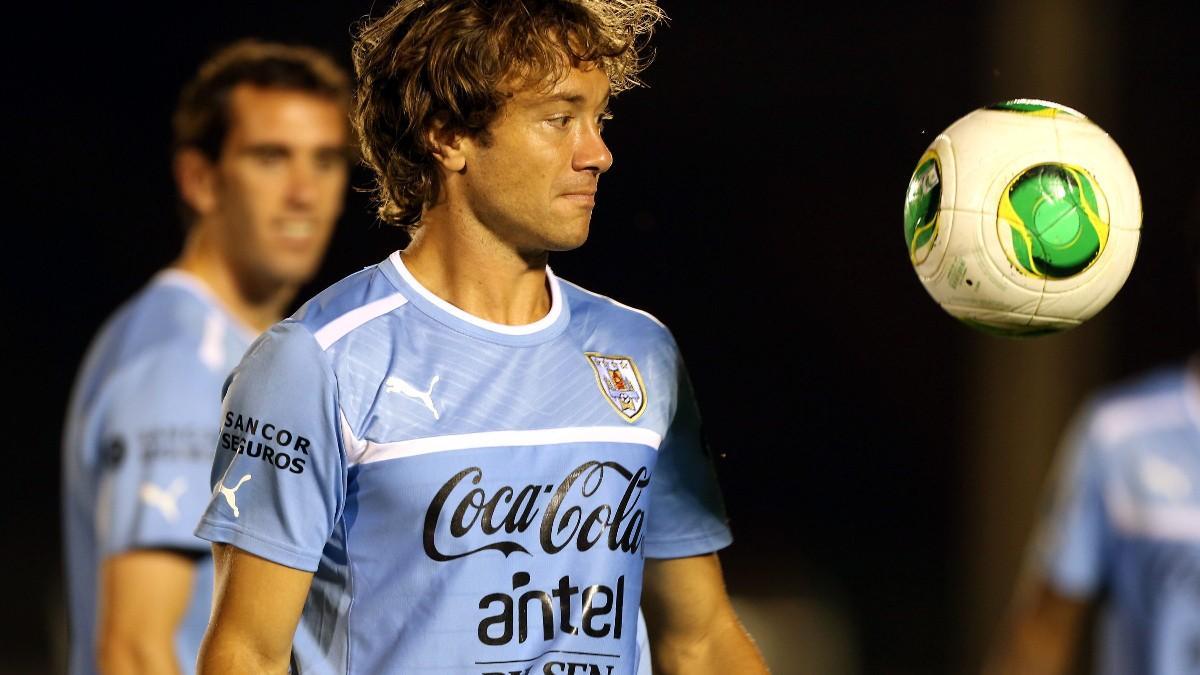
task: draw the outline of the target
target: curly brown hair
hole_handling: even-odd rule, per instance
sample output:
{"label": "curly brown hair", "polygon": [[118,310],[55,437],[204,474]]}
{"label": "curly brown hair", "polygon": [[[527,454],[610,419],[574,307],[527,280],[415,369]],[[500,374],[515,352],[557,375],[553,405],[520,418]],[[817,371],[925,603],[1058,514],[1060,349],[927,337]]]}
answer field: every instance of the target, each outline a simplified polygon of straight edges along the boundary
{"label": "curly brown hair", "polygon": [[613,95],[643,83],[637,78],[653,54],[642,55],[653,29],[666,16],[653,0],[401,0],[383,18],[362,25],[352,53],[358,82],[352,120],[361,144],[362,157],[375,173],[379,217],[385,222],[415,231],[425,208],[438,200],[442,180],[426,133],[435,120],[447,130],[486,140],[486,130],[514,89],[535,85],[551,87],[581,64],[595,64],[606,72]]}

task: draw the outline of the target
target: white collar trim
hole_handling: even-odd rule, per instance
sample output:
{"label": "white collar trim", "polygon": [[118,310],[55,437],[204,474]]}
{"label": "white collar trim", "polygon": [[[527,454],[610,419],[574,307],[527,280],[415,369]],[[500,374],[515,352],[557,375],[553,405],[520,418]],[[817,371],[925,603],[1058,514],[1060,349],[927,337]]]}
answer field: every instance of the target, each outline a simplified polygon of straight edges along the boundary
{"label": "white collar trim", "polygon": [[545,316],[531,324],[517,325],[501,324],[482,319],[459,308],[439,297],[418,282],[407,269],[398,250],[389,256],[389,260],[405,282],[418,294],[437,308],[455,318],[491,332],[507,335],[530,335],[546,329],[554,325],[562,313],[563,303],[559,282],[548,265],[545,269],[551,296],[551,308]]}
{"label": "white collar trim", "polygon": [[171,267],[159,271],[154,278],[154,282],[182,287],[188,290],[220,310],[228,319],[230,324],[243,334],[249,341],[253,341],[260,332],[244,322],[229,311],[207,284],[197,275],[178,268]]}

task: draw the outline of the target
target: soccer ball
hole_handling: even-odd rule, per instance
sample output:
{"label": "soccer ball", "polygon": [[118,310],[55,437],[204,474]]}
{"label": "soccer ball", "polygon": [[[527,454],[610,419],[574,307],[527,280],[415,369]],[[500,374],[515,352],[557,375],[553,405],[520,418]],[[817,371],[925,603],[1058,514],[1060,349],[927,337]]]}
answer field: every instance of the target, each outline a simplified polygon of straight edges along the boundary
{"label": "soccer ball", "polygon": [[1142,217],[1140,196],[1134,173],[1119,147],[1103,130],[1075,110],[1047,101],[1023,99],[1008,101],[971,112],[937,136],[921,158],[909,182],[904,209],[904,232],[911,262],[924,287],[942,308],[971,327],[1006,336],[1033,336],[1075,327],[1102,309],[1124,284],[1135,259]]}

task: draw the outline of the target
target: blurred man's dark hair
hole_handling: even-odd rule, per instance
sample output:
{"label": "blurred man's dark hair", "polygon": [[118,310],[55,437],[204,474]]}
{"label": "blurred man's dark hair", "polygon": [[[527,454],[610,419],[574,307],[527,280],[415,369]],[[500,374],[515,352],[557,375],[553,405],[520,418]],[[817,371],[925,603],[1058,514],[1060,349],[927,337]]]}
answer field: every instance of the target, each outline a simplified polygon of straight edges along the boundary
{"label": "blurred man's dark hair", "polygon": [[[299,91],[335,101],[348,111],[351,99],[351,82],[348,74],[327,55],[313,48],[246,39],[234,43],[218,51],[200,67],[196,75],[182,90],[172,121],[173,138],[172,154],[189,147],[196,149],[211,161],[218,161],[230,125],[230,103],[232,92],[237,86],[246,84],[263,88]],[[190,222],[194,216],[186,205],[180,205],[185,224]]]}

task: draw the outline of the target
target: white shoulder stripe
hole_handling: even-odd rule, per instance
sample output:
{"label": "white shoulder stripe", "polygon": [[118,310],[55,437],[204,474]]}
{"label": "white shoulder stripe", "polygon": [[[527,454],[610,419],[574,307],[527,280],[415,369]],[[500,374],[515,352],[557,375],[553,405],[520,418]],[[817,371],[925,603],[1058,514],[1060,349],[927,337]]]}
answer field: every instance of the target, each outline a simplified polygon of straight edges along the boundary
{"label": "white shoulder stripe", "polygon": [[322,350],[326,350],[349,332],[375,318],[388,313],[406,304],[409,300],[399,293],[395,293],[352,310],[338,317],[315,332],[314,336]]}
{"label": "white shoulder stripe", "polygon": [[1190,504],[1137,504],[1124,486],[1116,485],[1106,489],[1106,501],[1111,518],[1118,529],[1129,534],[1175,541],[1192,542],[1200,542],[1200,509]]}
{"label": "white shoulder stripe", "polygon": [[339,417],[342,439],[345,445],[348,464],[353,465],[359,463],[360,458],[366,450],[366,442],[356,437],[344,413],[339,406]]}
{"label": "white shoulder stripe", "polygon": [[1186,412],[1177,392],[1167,391],[1140,398],[1113,403],[1098,412],[1095,419],[1094,429],[1099,441],[1110,445],[1119,443],[1135,434],[1179,425],[1187,421]]}
{"label": "white shoulder stripe", "polygon": [[226,358],[224,342],[225,336],[225,322],[218,311],[210,311],[206,316],[205,325],[198,354],[200,359],[210,370],[215,371],[222,369]]}
{"label": "white shoulder stripe", "polygon": [[649,429],[634,427],[594,426],[523,430],[482,432],[430,437],[387,443],[353,440],[354,451],[349,459],[351,464],[363,464],[435,453],[468,449],[566,444],[571,443],[617,443],[643,445],[658,450],[662,440],[661,434]]}

